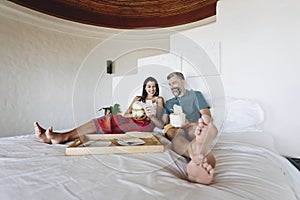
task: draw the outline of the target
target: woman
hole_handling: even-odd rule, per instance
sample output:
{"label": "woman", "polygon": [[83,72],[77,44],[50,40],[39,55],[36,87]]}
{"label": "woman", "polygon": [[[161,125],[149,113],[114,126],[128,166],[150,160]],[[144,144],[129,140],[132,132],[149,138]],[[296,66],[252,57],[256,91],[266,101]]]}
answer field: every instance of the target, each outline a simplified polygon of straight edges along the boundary
{"label": "woman", "polygon": [[[52,143],[56,144],[63,143],[74,140],[78,138],[87,134],[96,133],[108,134],[113,133],[115,134],[128,132],[133,131],[141,131],[148,132],[153,130],[156,126],[159,128],[163,128],[163,123],[161,119],[163,114],[164,100],[159,94],[159,89],[157,80],[152,77],[149,77],[144,81],[142,93],[142,96],[136,96],[127,110],[124,115],[125,116],[119,115],[110,114],[99,118],[94,119],[70,131],[61,133],[53,132],[52,127],[45,129],[40,126],[37,122],[34,123],[35,133],[38,138],[43,142],[51,144]],[[133,106],[138,104],[145,109],[145,117],[142,119],[135,119],[133,116]]]}

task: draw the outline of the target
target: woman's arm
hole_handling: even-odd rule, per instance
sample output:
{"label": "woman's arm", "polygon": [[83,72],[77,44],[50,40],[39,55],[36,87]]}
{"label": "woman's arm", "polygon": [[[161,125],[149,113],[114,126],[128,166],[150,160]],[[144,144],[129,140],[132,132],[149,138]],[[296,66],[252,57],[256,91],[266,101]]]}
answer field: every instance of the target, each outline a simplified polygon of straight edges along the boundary
{"label": "woman's arm", "polygon": [[138,96],[136,96],[133,100],[128,108],[124,114],[124,118],[125,117],[129,118],[132,117],[132,106],[134,102],[139,100],[140,97]]}
{"label": "woman's arm", "polygon": [[164,110],[164,101],[163,97],[161,97],[159,96],[157,100],[157,107],[156,114],[159,119],[162,119],[162,117]]}
{"label": "woman's arm", "polygon": [[164,126],[164,122],[163,124],[162,118],[164,107],[164,101],[163,97],[158,97],[157,101],[157,105],[156,116],[154,115],[150,115],[149,117],[150,119],[157,127],[162,129]]}

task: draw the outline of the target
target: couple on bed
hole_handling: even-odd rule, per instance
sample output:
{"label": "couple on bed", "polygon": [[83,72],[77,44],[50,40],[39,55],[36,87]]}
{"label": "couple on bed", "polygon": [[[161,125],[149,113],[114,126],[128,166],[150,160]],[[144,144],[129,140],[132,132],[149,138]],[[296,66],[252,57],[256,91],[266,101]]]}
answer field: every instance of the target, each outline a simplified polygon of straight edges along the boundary
{"label": "couple on bed", "polygon": [[[39,139],[46,143],[63,143],[74,140],[87,134],[96,133],[104,134],[115,133],[124,133],[132,131],[138,131],[151,132],[155,127],[164,128],[165,136],[172,141],[172,147],[177,153],[186,157],[189,161],[186,168],[189,181],[204,184],[209,184],[212,182],[214,173],[215,159],[211,152],[208,151],[212,141],[217,135],[217,129],[213,124],[209,107],[202,95],[199,91],[194,92],[190,91],[185,88],[185,79],[182,73],[178,72],[172,72],[167,77],[171,91],[175,97],[169,100],[164,105],[164,99],[159,94],[158,82],[153,77],[149,77],[145,80],[143,85],[142,96],[136,96],[123,116],[119,115],[109,114],[99,118],[94,119],[70,131],[62,133],[54,132],[51,127],[47,129],[42,128],[37,122],[34,123],[35,133]],[[170,114],[174,112],[173,108],[174,104],[180,105],[186,116],[186,123],[179,128],[172,127],[169,123],[170,121]],[[132,115],[137,101],[140,106],[144,108],[146,114],[145,119],[135,119]]]}

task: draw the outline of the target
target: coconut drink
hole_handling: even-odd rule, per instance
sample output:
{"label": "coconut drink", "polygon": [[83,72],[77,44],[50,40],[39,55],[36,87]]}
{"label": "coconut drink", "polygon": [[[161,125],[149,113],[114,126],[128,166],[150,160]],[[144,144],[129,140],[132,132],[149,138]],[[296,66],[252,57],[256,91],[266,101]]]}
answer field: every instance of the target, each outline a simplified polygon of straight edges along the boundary
{"label": "coconut drink", "polygon": [[132,106],[132,117],[138,120],[141,120],[146,118],[146,115],[144,110],[142,106],[139,102],[134,102]]}

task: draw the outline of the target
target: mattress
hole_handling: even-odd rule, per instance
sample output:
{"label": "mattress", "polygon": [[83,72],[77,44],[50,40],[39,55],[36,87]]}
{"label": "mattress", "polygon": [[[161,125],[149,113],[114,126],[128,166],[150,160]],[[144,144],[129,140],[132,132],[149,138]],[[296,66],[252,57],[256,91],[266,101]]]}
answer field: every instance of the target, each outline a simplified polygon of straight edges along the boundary
{"label": "mattress", "polygon": [[65,156],[66,145],[57,144],[51,145],[42,143],[37,140],[33,134],[4,138],[0,138],[0,199],[50,199],[95,199],[197,199],[273,199],[287,199],[291,200],[300,199],[300,175],[298,170],[283,157],[276,153],[270,136],[263,133],[246,133],[222,134],[212,151],[217,159],[214,181],[211,185],[203,185],[190,182],[186,180],[186,160],[172,150],[170,142],[160,134],[155,134],[165,146],[164,153],[113,154],[103,155]]}

